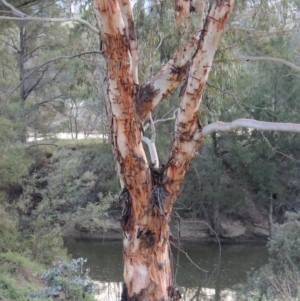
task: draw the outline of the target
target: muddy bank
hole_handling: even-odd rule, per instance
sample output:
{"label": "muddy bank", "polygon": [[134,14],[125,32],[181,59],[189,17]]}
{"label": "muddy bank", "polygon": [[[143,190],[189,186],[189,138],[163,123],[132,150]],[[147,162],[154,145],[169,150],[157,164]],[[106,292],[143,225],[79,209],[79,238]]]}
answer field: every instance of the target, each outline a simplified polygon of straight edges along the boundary
{"label": "muddy bank", "polygon": [[[244,222],[240,220],[235,220],[224,217],[221,220],[221,233],[220,240],[226,242],[263,242],[268,240],[268,225],[266,220],[259,223]],[[215,237],[205,221],[201,219],[182,219],[179,224],[176,220],[171,223],[171,229],[172,239],[176,240],[179,238],[184,241],[216,241],[216,237]],[[118,221],[117,221],[112,218],[108,220],[110,227],[104,230],[99,230],[91,232],[81,229],[76,228],[72,223],[64,227],[63,232],[64,237],[82,238],[91,239],[116,240],[122,239],[123,235],[123,231]]]}
{"label": "muddy bank", "polygon": [[[268,228],[268,218],[262,209],[257,207],[249,197],[247,196],[239,217],[233,217],[230,212],[222,212],[220,216],[221,234],[219,237],[220,240],[226,242],[267,242],[269,233]],[[173,219],[170,226],[172,239],[176,240],[179,238],[184,241],[216,241],[216,237],[204,219],[194,218],[181,218],[180,221]],[[92,239],[117,240],[123,238],[123,231],[118,220],[117,216],[110,216],[105,219],[105,224],[109,226],[104,230],[99,230],[91,232],[86,228],[76,225],[75,223],[69,222],[63,227],[63,236],[68,237]]]}

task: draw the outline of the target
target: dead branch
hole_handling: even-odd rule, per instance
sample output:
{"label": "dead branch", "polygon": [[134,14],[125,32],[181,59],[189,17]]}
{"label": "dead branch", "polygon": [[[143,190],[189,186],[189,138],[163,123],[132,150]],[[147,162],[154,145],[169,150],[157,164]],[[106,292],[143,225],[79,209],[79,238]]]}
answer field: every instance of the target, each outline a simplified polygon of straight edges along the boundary
{"label": "dead branch", "polygon": [[93,26],[88,22],[79,18],[59,18],[39,17],[33,17],[29,16],[23,17],[16,17],[0,16],[0,20],[13,20],[25,22],[30,21],[49,22],[56,22],[60,23],[69,22],[77,22],[82,24],[89,29],[95,33],[99,34],[99,33],[98,29]]}
{"label": "dead branch", "polygon": [[24,13],[16,8],[5,0],[1,0],[3,4],[11,9],[13,14],[17,15],[19,17],[0,16],[0,20],[13,20],[25,22],[28,21],[52,22],[57,22],[61,23],[66,22],[76,22],[80,23],[92,31],[98,34],[99,34],[99,30],[88,22],[82,19],[78,18],[55,18],[41,17],[37,17],[29,16]]}
{"label": "dead branch", "polygon": [[[231,61],[236,62],[241,62],[260,61],[266,61],[283,64],[297,71],[300,71],[300,67],[286,60],[280,58],[270,57],[261,57],[245,56],[247,57],[243,57],[235,58],[231,59]],[[213,63],[222,63],[223,61],[224,60],[216,59],[218,60],[214,60]]]}
{"label": "dead branch", "polygon": [[16,15],[23,18],[23,17],[27,17],[27,15],[19,10],[17,9],[12,5],[6,1],[5,0],[1,0],[3,4],[11,9],[15,15]]}
{"label": "dead branch", "polygon": [[238,119],[231,122],[219,122],[221,121],[216,122],[206,125],[203,129],[196,132],[194,138],[196,140],[202,139],[212,133],[216,131],[226,132],[235,130],[239,128],[248,128],[261,130],[268,131],[273,131],[296,132],[300,132],[300,124],[290,123],[285,123],[267,122],[259,121],[252,119]]}
{"label": "dead branch", "polygon": [[54,62],[58,60],[69,59],[85,55],[92,54],[101,54],[102,56],[102,52],[98,51],[88,51],[90,52],[85,52],[69,56],[61,56],[51,59],[40,65],[36,67],[21,80],[18,85],[11,90],[0,95],[0,97],[10,94],[16,91],[20,86],[20,85],[24,83],[24,81],[37,71],[46,65],[50,63]]}

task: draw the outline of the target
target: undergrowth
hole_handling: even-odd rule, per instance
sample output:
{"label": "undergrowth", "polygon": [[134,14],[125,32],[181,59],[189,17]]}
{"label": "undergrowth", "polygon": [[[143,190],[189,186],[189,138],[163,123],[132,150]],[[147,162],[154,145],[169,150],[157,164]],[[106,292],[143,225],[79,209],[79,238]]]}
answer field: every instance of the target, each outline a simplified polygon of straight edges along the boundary
{"label": "undergrowth", "polygon": [[239,300],[244,301],[296,301],[300,300],[300,238],[299,234],[300,228],[300,213],[286,212],[285,221],[282,225],[276,225],[273,239],[269,241],[268,246],[270,255],[269,259],[269,263],[253,274],[249,279],[247,284],[239,287]]}

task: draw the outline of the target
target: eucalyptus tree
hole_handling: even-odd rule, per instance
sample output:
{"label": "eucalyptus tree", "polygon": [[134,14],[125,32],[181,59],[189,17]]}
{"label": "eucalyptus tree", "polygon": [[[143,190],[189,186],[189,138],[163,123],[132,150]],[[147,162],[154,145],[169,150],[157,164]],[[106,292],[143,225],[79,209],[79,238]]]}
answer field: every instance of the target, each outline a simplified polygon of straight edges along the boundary
{"label": "eucalyptus tree", "polygon": [[[106,78],[100,84],[106,87],[106,102],[108,118],[111,122],[111,140],[116,163],[116,168],[122,188],[119,198],[123,205],[121,221],[124,232],[123,247],[124,269],[124,287],[122,296],[123,300],[180,300],[180,294],[173,285],[170,257],[170,240],[169,224],[174,203],[177,199],[184,176],[191,161],[195,156],[198,149],[206,137],[216,131],[222,132],[236,129],[242,127],[273,131],[300,131],[299,125],[288,123],[264,122],[251,119],[239,119],[226,123],[216,121],[207,125],[201,124],[198,113],[202,96],[219,42],[231,49],[221,36],[233,5],[233,0],[216,0],[210,5],[203,25],[202,20],[204,1],[175,1],[176,24],[181,28],[187,27],[180,33],[185,34],[191,26],[190,9],[198,16],[198,32],[190,37],[187,41],[178,48],[162,68],[142,84],[139,83],[137,40],[132,9],[130,1],[94,0],[94,9],[100,30],[85,22],[71,18],[51,19],[56,22],[77,21],[94,31],[100,34],[100,49],[106,62]],[[167,97],[183,81],[179,106],[175,116],[175,125],[171,147],[167,161],[164,165],[160,164],[155,145],[155,122],[151,114],[163,98]],[[238,33],[228,35],[230,41],[237,39],[233,46],[240,40],[241,33],[249,24],[240,9],[253,14],[258,12],[260,22],[264,21],[260,12],[270,11],[271,16],[274,8],[265,7],[260,1],[242,1],[237,4],[237,11],[234,15],[234,21],[245,26],[239,28],[233,27],[231,32]],[[265,57],[258,58],[248,57],[228,57],[235,61],[269,59]],[[151,140],[143,135],[148,122],[152,131]],[[284,63],[297,70],[297,66],[284,60],[272,58],[268,60]],[[142,141],[146,143],[150,154],[148,160]],[[19,20],[29,20],[34,18],[19,16]],[[292,11],[295,6],[292,2],[287,4]],[[257,2],[265,9],[254,10],[260,7]],[[160,5],[155,0],[151,5]],[[220,56],[218,62],[224,59]],[[241,54],[237,51],[234,55]]]}
{"label": "eucalyptus tree", "polygon": [[58,5],[55,1],[31,1],[29,2],[17,0],[11,3],[4,1],[1,4],[2,17],[9,19],[4,19],[0,34],[2,43],[1,54],[2,71],[1,74],[1,97],[2,115],[12,119],[19,124],[20,130],[19,136],[21,141],[26,143],[26,139],[28,127],[33,131],[37,129],[41,132],[46,132],[57,111],[62,111],[62,101],[59,89],[60,77],[64,65],[59,62],[44,64],[44,62],[48,60],[50,55],[58,54],[60,50],[66,47],[67,42],[63,37],[67,34],[69,30],[68,26],[61,27],[56,25],[44,24],[37,22],[24,22],[16,20],[9,20],[10,17],[20,14],[24,16],[29,15],[33,15],[37,18],[41,18],[46,15],[56,15],[60,13],[62,2]]}
{"label": "eucalyptus tree", "polygon": [[[198,111],[201,98],[213,60],[214,54],[227,18],[232,6],[232,1],[215,1],[210,8],[204,26],[199,35],[189,40],[185,46],[178,50],[159,72],[154,75],[143,85],[139,85],[138,72],[137,42],[134,27],[133,17],[129,1],[112,2],[95,1],[95,10],[100,29],[101,49],[106,60],[109,102],[108,106],[111,119],[111,138],[117,165],[117,171],[123,188],[120,197],[124,207],[122,218],[124,234],[124,275],[125,285],[124,292],[126,300],[178,300],[179,294],[172,285],[169,251],[169,223],[173,205],[180,191],[180,185],[190,162],[195,155],[205,136],[217,130],[224,131],[235,129],[240,126],[271,130],[300,130],[294,124],[273,124],[241,119],[225,124],[218,122],[202,127],[198,115]],[[151,117],[150,114],[164,96],[165,98],[184,78],[186,81],[176,119],[173,142],[166,165],[159,167],[157,155],[151,141],[147,142],[150,152],[151,161],[149,164],[142,145],[142,124]],[[189,18],[183,2],[176,1],[176,19]]]}

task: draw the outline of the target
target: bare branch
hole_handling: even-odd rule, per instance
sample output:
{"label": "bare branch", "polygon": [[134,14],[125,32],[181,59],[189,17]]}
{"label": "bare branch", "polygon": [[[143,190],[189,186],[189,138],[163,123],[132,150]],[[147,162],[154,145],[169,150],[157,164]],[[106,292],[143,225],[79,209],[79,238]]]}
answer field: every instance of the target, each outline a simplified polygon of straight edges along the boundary
{"label": "bare branch", "polygon": [[27,15],[19,10],[17,9],[12,5],[6,1],[5,0],[1,0],[3,4],[11,9],[15,15],[22,17],[27,17]]}
{"label": "bare branch", "polygon": [[36,67],[21,80],[17,86],[10,91],[3,93],[0,97],[10,94],[16,91],[24,81],[37,71],[46,65],[55,61],[65,59],[69,59],[77,57],[84,55],[91,54],[102,54],[102,52],[98,51],[88,51],[90,52],[85,52],[69,56],[61,56],[51,59],[48,61]]}
{"label": "bare branch", "polygon": [[175,120],[176,118],[176,114],[179,112],[179,108],[175,110],[174,109],[173,116],[166,118],[158,119],[154,121],[154,124],[157,124],[166,122],[171,120]]}
{"label": "bare branch", "polygon": [[185,255],[190,262],[198,269],[202,271],[207,273],[208,271],[201,268],[193,261],[192,260],[189,256],[187,252],[184,251],[172,242],[170,243],[177,249],[184,254],[185,254]]}
{"label": "bare branch", "polygon": [[216,131],[226,132],[235,130],[239,128],[248,128],[261,130],[268,131],[275,131],[296,132],[300,132],[300,124],[290,123],[285,123],[267,122],[259,121],[252,119],[238,119],[231,122],[217,122],[206,125],[203,129],[196,132],[194,138],[196,140],[202,139],[212,133]]}
{"label": "bare branch", "polygon": [[269,36],[278,34],[283,33],[289,33],[287,32],[294,33],[300,31],[296,29],[287,29],[275,30],[267,32],[263,31],[259,31],[254,29],[242,28],[236,28],[234,29],[243,31],[247,32],[250,32],[254,34],[241,39],[240,39],[236,42],[224,48],[220,49],[220,51],[224,51],[232,48],[241,44],[241,42],[245,41],[246,40],[256,39]]}
{"label": "bare branch", "polygon": [[94,32],[98,34],[99,34],[99,30],[88,22],[82,19],[78,18],[58,18],[38,17],[33,17],[29,16],[23,17],[16,17],[0,16],[0,20],[13,20],[25,22],[30,21],[49,22],[57,22],[61,23],[66,22],[77,22],[82,24],[89,29]]}
{"label": "bare branch", "polygon": [[[150,124],[151,132],[151,139],[148,138],[144,136],[142,136],[142,141],[144,141],[148,146],[149,151],[151,160],[151,162],[154,166],[155,168],[159,168],[159,161],[156,147],[155,143],[156,137],[156,130],[154,122],[152,116],[151,112],[149,117],[149,121],[148,128]],[[144,131],[146,130],[144,126]]]}
{"label": "bare branch", "polygon": [[154,122],[152,116],[152,114],[150,114],[149,121],[151,128],[151,134],[152,132],[151,140],[154,144],[155,143],[156,135],[156,130]]}
{"label": "bare branch", "polygon": [[[235,58],[231,59],[231,61],[236,62],[241,62],[260,61],[266,61],[283,64],[297,71],[300,71],[300,67],[286,60],[280,58],[270,57],[264,57],[244,56],[246,57]],[[224,60],[218,59],[216,60],[214,60],[213,63],[220,63],[224,62]]]}
{"label": "bare branch", "polygon": [[148,123],[143,127],[144,131],[144,132],[148,129],[149,125],[151,129],[151,139],[148,138],[144,136],[142,137],[142,141],[143,141],[147,144],[149,151],[152,164],[154,164],[154,167],[158,168],[159,166],[159,161],[156,147],[155,143],[156,135],[156,130],[155,125],[161,123],[167,122],[171,120],[175,120],[176,116],[176,112],[177,113],[179,109],[177,109],[173,112],[173,116],[168,118],[164,118],[153,121],[152,114],[150,113],[149,119],[149,123]]}
{"label": "bare branch", "polygon": [[280,63],[285,65],[297,71],[300,71],[300,67],[286,60],[280,58],[270,57],[259,57],[247,56],[245,57],[235,58],[232,60],[237,62],[246,61],[246,62],[253,61],[267,61],[276,63]]}
{"label": "bare branch", "polygon": [[[178,113],[179,109],[177,109],[173,111],[173,116],[166,118],[157,119],[153,121],[152,120],[154,126],[155,125],[159,125],[157,124],[162,123],[167,122],[171,120],[175,120],[176,118],[176,114]],[[146,131],[148,129],[149,125],[153,125],[151,123],[150,121],[150,124],[148,122],[145,126],[144,124],[143,130]],[[152,119],[151,113],[150,112],[150,117],[148,118]],[[168,114],[169,112],[168,113],[164,115],[164,116]]]}

